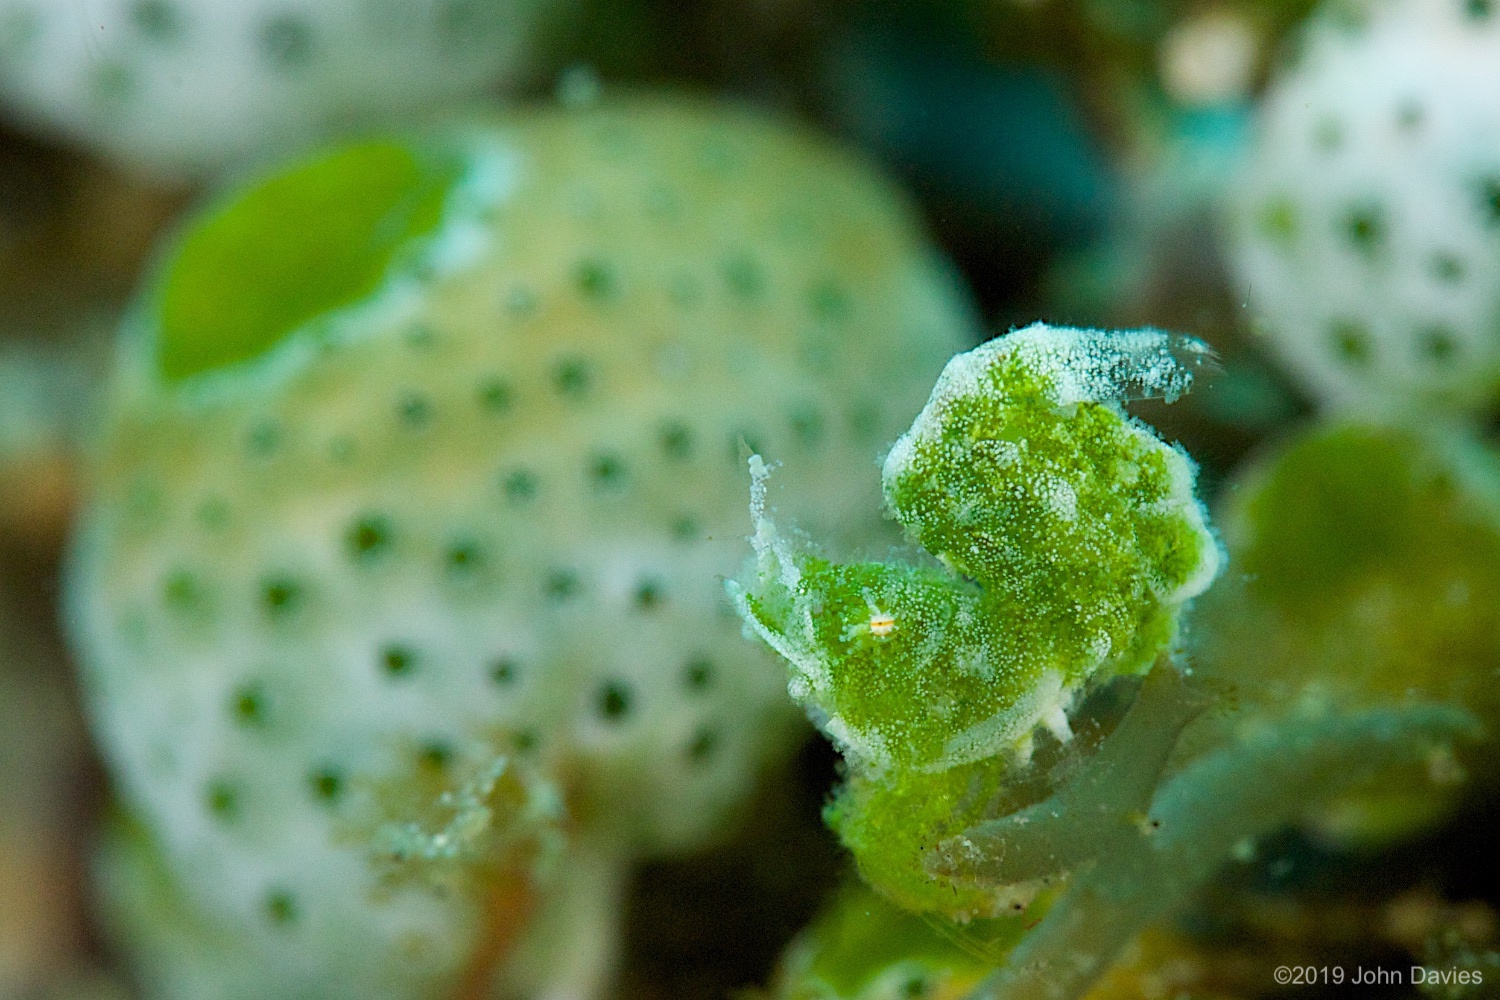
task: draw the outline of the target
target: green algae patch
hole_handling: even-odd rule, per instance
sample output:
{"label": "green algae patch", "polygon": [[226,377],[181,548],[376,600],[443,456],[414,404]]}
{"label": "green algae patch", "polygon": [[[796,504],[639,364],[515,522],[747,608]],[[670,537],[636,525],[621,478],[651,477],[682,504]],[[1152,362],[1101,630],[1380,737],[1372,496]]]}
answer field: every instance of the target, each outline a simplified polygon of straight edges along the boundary
{"label": "green algae patch", "polygon": [[1239,677],[1269,677],[1292,699],[1308,686],[1341,701],[1424,697],[1458,704],[1492,717],[1497,703],[1489,679],[1500,652],[1500,466],[1480,444],[1441,430],[1375,424],[1341,423],[1307,430],[1277,447],[1244,475],[1222,517],[1237,586],[1218,588],[1203,608],[1207,637],[1203,666]]}
{"label": "green algae patch", "polygon": [[1476,451],[1469,456],[1474,471],[1466,475],[1451,459],[1462,459],[1453,448],[1422,434],[1378,425],[1348,424],[1301,437],[1264,470],[1257,488],[1243,505],[1245,547],[1238,557],[1254,595],[1294,614],[1325,616],[1343,606],[1374,577],[1384,577],[1420,592],[1432,593],[1439,584],[1453,584],[1456,567],[1500,566],[1500,533],[1496,529],[1496,497],[1476,488],[1475,475],[1494,463]]}
{"label": "green algae patch", "polygon": [[920,914],[938,914],[965,921],[1025,912],[1040,885],[1034,882],[1011,884],[998,893],[993,886],[958,885],[947,879],[935,879],[917,859],[964,828],[964,823],[983,819],[1002,792],[1006,769],[986,760],[935,772],[897,772],[874,779],[853,773],[824,811],[824,820],[855,857],[862,877],[880,889],[886,899],[905,910]]}
{"label": "green algae patch", "polygon": [[821,914],[792,945],[781,964],[772,995],[780,1000],[880,1000],[908,997],[954,1000],[967,994],[1019,939],[1030,917],[1005,917],[960,929],[927,919],[896,907],[854,879],[842,886]]}
{"label": "green algae patch", "polygon": [[404,245],[435,230],[441,220],[446,195],[458,173],[453,164],[435,164],[395,141],[373,141],[339,151],[271,178],[208,217],[187,234],[160,287],[157,362],[161,376],[173,381],[255,358],[315,317],[363,300],[379,288]]}

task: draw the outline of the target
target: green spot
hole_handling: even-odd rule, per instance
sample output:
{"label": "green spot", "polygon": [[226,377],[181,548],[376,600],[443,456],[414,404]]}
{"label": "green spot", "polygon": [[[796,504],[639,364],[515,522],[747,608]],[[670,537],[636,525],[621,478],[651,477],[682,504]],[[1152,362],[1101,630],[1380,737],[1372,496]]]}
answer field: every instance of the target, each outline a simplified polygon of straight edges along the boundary
{"label": "green spot", "polygon": [[681,217],[682,201],[676,192],[661,184],[653,184],[645,193],[644,201],[646,213],[651,218],[663,221],[675,221]]}
{"label": "green spot", "polygon": [[268,19],[261,27],[258,40],[262,53],[269,62],[281,69],[299,69],[306,66],[312,58],[314,47],[314,33],[308,19],[295,15],[287,14]]}
{"label": "green spot", "polygon": [[215,818],[225,822],[231,821],[238,817],[240,800],[238,791],[232,783],[223,779],[217,779],[209,783],[205,798],[208,810]]}
{"label": "green spot", "polygon": [[331,440],[328,444],[328,457],[334,462],[340,464],[348,464],[355,456],[357,448],[356,441],[347,435],[339,435]]}
{"label": "green spot", "polygon": [[581,588],[581,584],[576,572],[566,569],[555,570],[549,574],[544,584],[544,591],[548,599],[555,604],[562,604],[578,594]]}
{"label": "green spot", "polygon": [[696,657],[686,664],[683,673],[683,685],[689,692],[700,692],[705,691],[711,686],[714,676],[713,663],[705,657]]}
{"label": "green spot", "polygon": [[410,648],[400,645],[392,645],[384,648],[381,652],[379,658],[380,665],[386,675],[395,678],[403,678],[409,676],[415,671],[417,655]]}
{"label": "green spot", "polygon": [[579,291],[586,299],[596,302],[603,302],[614,298],[617,292],[617,283],[613,271],[603,262],[593,259],[580,261],[575,270],[575,281]]}
{"label": "green spot", "polygon": [[742,165],[742,159],[740,153],[726,137],[716,136],[705,140],[698,152],[698,165],[703,172],[723,178],[737,172]]}
{"label": "green spot", "polygon": [[249,728],[256,728],[264,725],[266,721],[267,705],[263,686],[256,681],[242,686],[233,693],[230,703],[230,712],[233,719],[238,725]]}
{"label": "green spot", "polygon": [[409,148],[388,140],[355,145],[272,177],[208,216],[189,232],[158,287],[157,361],[161,375],[172,381],[258,357],[315,318],[368,298],[380,286],[403,246],[437,228],[445,195],[456,173],[454,165],[425,162]]}
{"label": "green spot", "polygon": [[514,683],[518,674],[519,666],[515,660],[510,658],[500,658],[490,665],[489,676],[494,683],[501,686],[508,686]]}
{"label": "green spot", "polygon": [[686,754],[689,761],[696,765],[701,765],[706,763],[713,757],[718,745],[718,738],[714,732],[706,728],[700,728],[694,735],[688,745]]}
{"label": "green spot", "polygon": [[133,94],[136,88],[137,82],[134,72],[126,65],[112,61],[102,61],[93,66],[88,73],[88,91],[90,96],[98,105],[117,106],[128,100]]}
{"label": "green spot", "polygon": [[678,461],[687,459],[691,453],[692,437],[690,430],[683,424],[673,420],[662,425],[658,433],[658,444],[664,456],[671,460]]}
{"label": "green spot", "polygon": [[168,0],[138,0],[131,8],[130,19],[134,28],[144,36],[160,44],[174,43],[179,40],[183,32],[183,18],[180,10]]}
{"label": "green spot", "polygon": [[475,541],[460,541],[453,544],[448,548],[444,556],[444,564],[450,574],[459,575],[468,575],[476,571],[483,565],[484,559],[483,548]]}
{"label": "green spot", "polygon": [[530,287],[519,285],[510,289],[503,298],[503,305],[506,312],[517,318],[529,316],[535,311],[537,304],[537,295]]}
{"label": "green spot", "polygon": [[1419,340],[1426,357],[1435,364],[1443,365],[1451,361],[1457,351],[1458,339],[1453,329],[1445,324],[1434,324],[1422,330],[1419,334]]}
{"label": "green spot", "polygon": [[284,617],[295,611],[301,605],[304,594],[302,585],[294,579],[283,577],[266,580],[261,587],[261,604],[267,615],[274,618]]}
{"label": "green spot", "polygon": [[126,510],[131,519],[140,524],[159,524],[166,515],[164,494],[158,482],[142,473],[129,486],[126,499]]}
{"label": "green spot", "polygon": [[1385,242],[1386,228],[1383,212],[1377,205],[1367,204],[1351,208],[1346,215],[1343,223],[1345,234],[1354,250],[1364,257],[1372,258],[1379,252]]}
{"label": "green spot", "polygon": [[436,331],[430,326],[424,323],[416,323],[406,330],[403,338],[408,347],[416,351],[425,351],[430,349],[436,344],[438,339]]}
{"label": "green spot", "polygon": [[496,415],[505,413],[511,408],[513,397],[513,392],[509,384],[503,380],[497,379],[491,379],[481,384],[479,390],[478,397],[481,408],[488,413]]}
{"label": "green spot", "polygon": [[246,436],[246,450],[252,457],[263,458],[272,454],[280,447],[283,435],[279,423],[274,420],[267,419],[259,422],[250,428]]}
{"label": "green spot", "polygon": [[765,290],[765,277],[762,269],[758,262],[749,256],[736,256],[725,262],[723,269],[724,280],[731,294],[736,298],[743,300],[755,299]]}
{"label": "green spot", "polygon": [[1297,212],[1291,200],[1285,196],[1268,201],[1259,212],[1258,227],[1264,236],[1274,242],[1285,244],[1290,242],[1297,234]]}
{"label": "green spot", "polygon": [[849,408],[845,415],[846,422],[852,436],[857,440],[865,440],[875,437],[881,424],[881,413],[879,404],[872,400],[865,400],[856,403]]}
{"label": "green spot", "polygon": [[1484,214],[1486,223],[1491,227],[1500,226],[1500,176],[1490,176],[1481,180],[1479,184],[1479,195],[1481,207]]}
{"label": "green spot", "polygon": [[828,279],[814,285],[809,292],[809,307],[814,317],[824,323],[834,324],[842,322],[848,318],[851,308],[849,297],[840,284],[832,279]]}
{"label": "green spot", "polygon": [[1493,15],[1494,7],[1493,0],[1465,0],[1464,5],[1465,12],[1471,20],[1480,21],[1488,20]]}
{"label": "green spot", "polygon": [[589,475],[596,486],[605,489],[616,488],[623,484],[625,476],[625,468],[621,459],[617,456],[610,454],[601,454],[595,456],[591,461],[589,467]]}
{"label": "green spot", "polygon": [[1455,254],[1449,253],[1438,253],[1433,256],[1430,266],[1432,275],[1436,280],[1445,284],[1455,284],[1463,280],[1465,273],[1464,261]]}
{"label": "green spot", "polygon": [[165,604],[174,611],[183,612],[197,610],[201,608],[205,602],[206,596],[203,586],[196,575],[186,570],[178,570],[169,574],[163,586],[163,599]]}
{"label": "green spot", "polygon": [[421,747],[418,753],[418,763],[421,768],[426,771],[439,774],[446,772],[452,762],[453,756],[452,748],[446,741],[434,740],[426,743]]}
{"label": "green spot", "polygon": [[265,910],[268,919],[274,926],[286,926],[296,922],[298,911],[293,895],[285,891],[277,890],[266,895]]}
{"label": "green spot", "polygon": [[1313,138],[1314,143],[1318,150],[1326,154],[1331,154],[1338,151],[1343,145],[1344,139],[1344,131],[1342,126],[1336,119],[1326,118],[1319,121],[1314,129]]}
{"label": "green spot", "polygon": [[565,359],[558,364],[554,374],[554,384],[558,392],[565,396],[577,399],[587,394],[591,384],[590,370],[586,362],[580,359]]}
{"label": "green spot", "polygon": [[637,586],[634,596],[634,603],[639,609],[647,611],[656,609],[665,599],[663,589],[659,581],[649,580],[643,580]]}
{"label": "green spot", "polygon": [[527,470],[515,470],[504,477],[502,489],[508,500],[514,503],[523,503],[531,500],[536,496],[538,484],[536,477]]}
{"label": "green spot", "polygon": [[396,409],[398,420],[407,427],[414,430],[422,428],[431,422],[433,407],[430,399],[422,395],[412,394],[404,397],[398,401]]}
{"label": "green spot", "polygon": [[601,686],[597,698],[597,708],[601,717],[610,722],[620,722],[629,714],[631,707],[631,691],[623,683],[611,681]]}
{"label": "green spot", "polygon": [[536,749],[539,744],[539,740],[535,732],[530,730],[521,730],[514,735],[512,742],[517,753],[526,754]]}
{"label": "green spot", "polygon": [[690,515],[681,515],[673,520],[670,527],[670,531],[673,538],[678,541],[696,541],[700,537],[701,529],[697,520]]}
{"label": "green spot", "polygon": [[803,445],[809,447],[815,446],[822,440],[824,432],[824,421],[822,415],[812,407],[800,409],[793,413],[790,419],[790,424],[794,437]]}
{"label": "green spot", "polygon": [[221,531],[228,526],[230,519],[230,508],[228,502],[220,498],[215,497],[204,500],[199,506],[196,513],[199,524],[206,530],[213,532]]}
{"label": "green spot", "polygon": [[1369,364],[1372,352],[1369,330],[1364,324],[1354,320],[1343,319],[1335,321],[1330,325],[1329,337],[1340,358],[1350,365],[1365,366]]}
{"label": "green spot", "polygon": [[702,299],[702,284],[696,276],[686,273],[679,273],[671,278],[667,285],[667,294],[673,305],[681,309],[689,309],[697,305]]}
{"label": "green spot", "polygon": [[310,788],[315,799],[326,804],[331,804],[337,801],[342,795],[345,785],[345,781],[341,772],[332,768],[323,768],[314,772],[309,778]]}
{"label": "green spot", "polygon": [[390,523],[387,518],[377,515],[369,515],[360,518],[351,526],[347,534],[346,543],[350,555],[357,560],[369,560],[378,556],[389,548],[392,533]]}

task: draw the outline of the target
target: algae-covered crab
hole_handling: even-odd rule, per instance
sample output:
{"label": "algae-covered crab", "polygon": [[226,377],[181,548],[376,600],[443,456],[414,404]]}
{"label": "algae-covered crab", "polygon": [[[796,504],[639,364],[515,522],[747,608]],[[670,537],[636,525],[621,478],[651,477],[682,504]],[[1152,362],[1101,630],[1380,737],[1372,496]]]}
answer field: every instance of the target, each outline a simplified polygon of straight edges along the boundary
{"label": "algae-covered crab", "polygon": [[[869,884],[895,906],[969,926],[951,933],[977,943],[982,983],[973,957],[946,952],[876,906],[838,903],[790,955],[778,987],[785,996],[883,996],[908,973],[925,983],[967,982],[976,996],[1082,998],[1145,927],[1176,915],[1232,857],[1253,857],[1257,842],[1289,824],[1406,831],[1431,818],[1456,788],[1496,712],[1484,668],[1500,660],[1489,604],[1497,527],[1492,460],[1452,438],[1390,428],[1312,429],[1265,460],[1234,500],[1229,552],[1236,576],[1214,591],[1192,647],[1181,650],[1176,630],[1187,603],[1206,589],[1223,559],[1193,492],[1192,464],[1119,408],[1128,398],[1180,395],[1208,357],[1201,343],[1148,330],[1110,334],[1036,325],[954,358],[912,429],[888,453],[884,476],[887,506],[942,568],[904,562],[837,564],[778,533],[767,513],[763,470],[752,498],[756,556],[741,583],[730,583],[748,627],[789,661],[792,692],[844,755],[848,777],[825,814]],[[861,933],[874,935],[864,952],[848,952]]]}
{"label": "algae-covered crab", "polygon": [[[851,777],[829,815],[869,878],[904,906],[965,918],[996,916],[1014,903],[1013,892],[959,891],[922,870],[921,850],[975,822],[999,791],[996,758],[1029,759],[1034,731],[1043,726],[1062,741],[1071,738],[1066,713],[1086,690],[1113,676],[1143,674],[1173,644],[1180,608],[1212,581],[1220,557],[1193,491],[1191,461],[1123,413],[1118,402],[1131,396],[1177,397],[1188,388],[1208,349],[1196,341],[1147,330],[1113,335],[1036,325],[984,345],[950,362],[926,407],[884,460],[885,501],[911,537],[936,557],[943,568],[881,563],[839,565],[799,551],[778,536],[757,493],[756,574],[747,587],[730,586],[750,627],[792,663],[791,689],[841,748]],[[888,633],[880,636],[864,623],[865,615],[888,617]]]}

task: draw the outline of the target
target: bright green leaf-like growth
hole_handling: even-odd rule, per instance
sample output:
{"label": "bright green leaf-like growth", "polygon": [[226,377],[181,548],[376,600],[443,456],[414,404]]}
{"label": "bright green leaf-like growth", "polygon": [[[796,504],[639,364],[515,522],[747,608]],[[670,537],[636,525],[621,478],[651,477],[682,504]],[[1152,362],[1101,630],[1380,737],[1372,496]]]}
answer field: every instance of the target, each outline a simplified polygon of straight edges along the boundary
{"label": "bright green leaf-like growth", "polygon": [[764,464],[753,458],[756,567],[748,587],[731,586],[748,625],[792,664],[791,691],[845,754],[851,778],[828,815],[870,879],[901,904],[962,918],[989,915],[1017,903],[1012,894],[962,890],[935,882],[919,867],[921,849],[981,818],[1004,776],[993,757],[1029,757],[1032,734],[1039,725],[1068,740],[1067,712],[1085,685],[1119,675],[1143,673],[1173,643],[1179,609],[1213,579],[1220,557],[1194,493],[1191,460],[1120,409],[1127,398],[1180,396],[1209,355],[1202,343],[1153,331],[1114,333],[1055,328],[1037,324],[951,360],[925,409],[886,459],[883,477],[887,505],[909,534],[937,557],[943,568],[879,563],[838,565],[799,551],[778,535],[765,510]]}
{"label": "bright green leaf-like growth", "polygon": [[226,206],[190,234],[168,272],[161,292],[158,364],[165,379],[177,379],[255,357],[313,317],[364,299],[382,284],[399,249],[411,239],[430,233],[441,221],[445,197],[456,176],[456,163],[425,162],[414,149],[387,139],[344,149],[272,179]]}

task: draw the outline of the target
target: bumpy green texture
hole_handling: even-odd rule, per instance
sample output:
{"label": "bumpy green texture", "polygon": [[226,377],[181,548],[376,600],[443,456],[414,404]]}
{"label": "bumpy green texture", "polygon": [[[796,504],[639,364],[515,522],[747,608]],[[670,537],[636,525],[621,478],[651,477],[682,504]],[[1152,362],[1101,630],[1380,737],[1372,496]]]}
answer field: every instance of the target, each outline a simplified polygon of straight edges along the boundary
{"label": "bumpy green texture", "polygon": [[[1467,775],[1494,776],[1487,738],[1493,727],[1500,550],[1500,478],[1492,455],[1472,440],[1432,427],[1340,424],[1307,428],[1260,458],[1231,490],[1223,521],[1234,572],[1197,607],[1191,670],[1163,660],[1143,679],[1124,677],[1094,689],[1069,715],[1080,736],[1061,745],[1038,740],[1030,767],[1007,769],[977,761],[930,773],[864,770],[852,759],[850,781],[828,812],[868,878],[898,905],[960,917],[997,912],[1004,901],[1026,909],[1023,929],[986,958],[998,967],[970,992],[1003,1000],[1076,1000],[1089,994],[1141,929],[1179,913],[1227,863],[1288,825],[1315,824],[1328,833],[1366,836],[1408,832],[1454,800]],[[788,958],[790,996],[880,996],[884,958],[893,970],[922,968],[931,953],[917,948],[903,964],[901,937],[889,952],[867,944],[856,962],[842,942],[879,932],[890,916],[866,905],[830,918]],[[937,880],[924,888],[919,871]]]}
{"label": "bumpy green texture", "polygon": [[1218,567],[1218,551],[1194,495],[1191,461],[1119,408],[1125,398],[1180,395],[1209,355],[1200,343],[1151,331],[1116,333],[1053,328],[1038,324],[951,360],[924,411],[886,457],[883,479],[887,506],[912,538],[936,556],[943,568],[876,563],[836,565],[798,551],[780,537],[766,515],[762,471],[755,499],[757,563],[747,587],[732,587],[748,625],[792,664],[791,691],[845,754],[851,778],[828,815],[870,879],[905,906],[963,917],[989,915],[1015,903],[1011,896],[961,891],[928,878],[917,863],[921,849],[981,818],[1004,777],[995,757],[1027,758],[1038,725],[1068,740],[1067,712],[1086,685],[1120,675],[1143,673],[1172,643],[1181,606],[1205,588]]}
{"label": "bumpy green texture", "polygon": [[895,904],[918,913],[934,914],[960,922],[1024,912],[1045,883],[1028,881],[997,886],[958,885],[946,878],[934,878],[923,863],[923,857],[938,844],[990,816],[995,803],[1000,797],[1008,762],[989,760],[934,771],[890,772],[877,777],[852,769],[834,800],[825,808],[824,819],[855,857],[861,875]]}
{"label": "bumpy green texture", "polygon": [[[220,977],[243,996],[425,997],[499,977],[509,991],[588,995],[607,976],[618,897],[632,859],[691,849],[724,829],[760,772],[790,751],[800,732],[776,662],[746,642],[718,581],[738,565],[747,443],[796,471],[798,516],[855,544],[878,544],[889,532],[860,481],[953,352],[978,338],[967,302],[891,188],[837,150],[764,117],[673,97],[623,96],[344,149],[270,179],[188,229],[128,328],[68,579],[70,619],[100,740],[141,846],[210,938],[235,942],[262,977]],[[180,957],[145,962],[156,995],[202,998],[188,935]],[[156,891],[126,894],[136,922],[152,921]]]}
{"label": "bumpy green texture", "polygon": [[998,1000],[1081,997],[1142,927],[1180,911],[1225,864],[1286,825],[1316,824],[1329,833],[1384,836],[1411,830],[1452,800],[1466,773],[1492,769],[1484,742],[1495,715],[1494,693],[1497,492],[1493,459],[1476,445],[1442,430],[1347,424],[1313,427],[1272,449],[1231,489],[1223,523],[1233,569],[1194,611],[1198,643],[1188,672],[1163,664],[1149,674],[1124,716],[1092,753],[1070,751],[1046,779],[1049,795],[1009,807],[938,845],[931,868],[967,887],[1017,887],[1049,873],[1067,880],[1044,914],[981,989]]}

